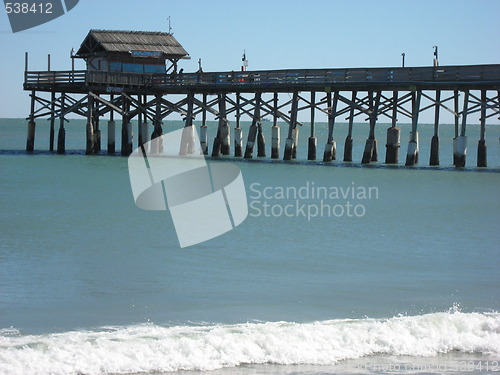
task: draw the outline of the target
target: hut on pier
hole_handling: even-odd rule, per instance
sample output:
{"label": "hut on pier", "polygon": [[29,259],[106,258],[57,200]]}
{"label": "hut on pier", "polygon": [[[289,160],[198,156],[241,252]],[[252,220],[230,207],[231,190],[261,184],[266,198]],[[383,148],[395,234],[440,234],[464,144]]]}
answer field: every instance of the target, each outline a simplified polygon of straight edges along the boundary
{"label": "hut on pier", "polygon": [[159,32],[102,30],[90,30],[77,52],[74,58],[83,58],[86,62],[88,71],[102,71],[132,73],[167,73],[171,71],[177,71],[178,60],[191,58],[187,52],[171,33]]}

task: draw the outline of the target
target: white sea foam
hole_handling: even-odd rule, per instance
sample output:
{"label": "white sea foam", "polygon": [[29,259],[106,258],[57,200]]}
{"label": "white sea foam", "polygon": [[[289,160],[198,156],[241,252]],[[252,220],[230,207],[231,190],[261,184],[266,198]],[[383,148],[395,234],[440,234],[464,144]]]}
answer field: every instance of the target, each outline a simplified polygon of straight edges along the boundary
{"label": "white sea foam", "polygon": [[406,317],[396,317],[389,319],[334,320],[300,324],[285,322],[251,323],[231,325],[183,326],[163,327],[151,324],[122,327],[106,327],[93,331],[79,331],[42,335],[22,335],[11,329],[0,331],[0,374],[8,375],[49,374],[88,374],[158,372],[182,370],[211,370],[243,364],[309,364],[330,365],[346,359],[353,359],[375,354],[422,356],[431,356],[452,351],[500,355],[500,314],[448,312]]}

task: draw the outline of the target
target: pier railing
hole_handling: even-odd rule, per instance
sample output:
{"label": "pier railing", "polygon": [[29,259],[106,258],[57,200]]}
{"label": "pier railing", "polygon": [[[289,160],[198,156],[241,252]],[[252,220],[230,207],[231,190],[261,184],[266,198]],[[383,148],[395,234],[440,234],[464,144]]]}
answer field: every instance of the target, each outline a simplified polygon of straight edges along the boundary
{"label": "pier railing", "polygon": [[76,87],[94,86],[114,87],[140,87],[166,90],[173,88],[191,90],[208,86],[244,89],[246,87],[256,88],[261,87],[316,87],[335,85],[370,85],[377,84],[388,85],[420,83],[436,84],[443,83],[482,83],[493,82],[497,85],[500,81],[500,64],[490,65],[449,66],[433,67],[325,69],[296,69],[290,70],[242,71],[195,73],[169,74],[130,73],[80,70],[74,71],[25,71],[25,89],[43,90],[45,88],[55,89],[59,86]]}

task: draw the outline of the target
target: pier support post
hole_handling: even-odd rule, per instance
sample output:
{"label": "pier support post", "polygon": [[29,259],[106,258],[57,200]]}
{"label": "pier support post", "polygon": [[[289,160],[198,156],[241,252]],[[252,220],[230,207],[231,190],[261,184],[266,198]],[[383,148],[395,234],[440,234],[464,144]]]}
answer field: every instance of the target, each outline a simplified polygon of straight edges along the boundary
{"label": "pier support post", "polygon": [[485,138],[486,113],[486,104],[487,98],[486,91],[484,88],[481,92],[481,107],[480,130],[480,139],[478,143],[477,162],[477,167],[487,167],[487,158]]}
{"label": "pier support post", "polygon": [[385,164],[398,164],[399,159],[400,139],[400,128],[395,127],[391,127],[387,129],[386,157]]}
{"label": "pier support post", "polygon": [[280,129],[277,123],[278,115],[278,93],[274,93],[273,121],[273,126],[271,130],[272,134],[271,147],[271,158],[275,159],[279,159],[280,149]]}
{"label": "pier support post", "polygon": [[[153,122],[153,131],[151,137],[151,141],[157,138],[162,137],[163,133],[162,128],[162,109],[161,105],[162,99],[162,95],[158,93],[155,97],[155,114]],[[149,153],[159,153],[163,152],[163,146],[162,142],[153,142]]]}
{"label": "pier support post", "polygon": [[357,92],[353,90],[352,94],[352,98],[350,107],[348,127],[348,134],[346,137],[344,147],[344,156],[343,161],[346,162],[351,162],[353,161],[352,154],[353,143],[352,134],[353,129],[354,111],[354,105],[356,101]]}
{"label": "pier support post", "polygon": [[65,94],[63,93],[61,97],[61,109],[59,117],[60,119],[60,124],[58,132],[58,140],[57,153],[60,154],[64,154],[65,152],[65,135],[64,120],[64,116]]}
{"label": "pier support post", "polygon": [[316,158],[317,138],[315,136],[315,93],[313,90],[311,93],[311,115],[310,132],[310,136],[308,140],[308,160],[316,160]]}
{"label": "pier support post", "polygon": [[367,164],[373,161],[377,161],[378,159],[377,142],[375,138],[375,127],[377,118],[379,102],[380,102],[381,92],[377,92],[377,94],[374,103],[373,98],[373,93],[371,90],[368,94],[369,106],[369,113],[370,129],[369,136],[365,144],[365,147],[362,159],[362,164]]}
{"label": "pier support post", "polygon": [[114,154],[115,152],[115,121],[113,120],[109,120],[108,122],[108,126],[107,145],[107,153],[110,154]]}
{"label": "pier support post", "polygon": [[289,125],[288,136],[285,143],[284,160],[291,160],[293,156],[293,149],[295,145],[294,136],[294,130],[296,127],[298,107],[298,101],[299,99],[298,95],[298,91],[294,91],[293,93],[291,109],[290,123]]}
{"label": "pier support post", "polygon": [[203,94],[203,99],[202,120],[202,124],[200,128],[200,142],[201,150],[204,155],[208,155],[208,129],[206,125],[206,118],[207,120],[206,114],[207,94]]}
{"label": "pier support post", "polygon": [[258,124],[257,143],[257,156],[260,157],[266,157],[265,144],[265,139],[262,130],[262,124],[260,123]]}
{"label": "pier support post", "polygon": [[122,130],[121,153],[122,156],[129,156],[132,152],[133,147],[133,143],[132,126],[129,120],[129,114],[128,116],[130,102],[125,96],[122,96],[123,103],[122,106],[123,113],[122,118]]}
{"label": "pier support post", "polygon": [[89,94],[88,97],[87,123],[86,126],[86,155],[93,155],[95,152],[94,136],[95,138],[94,129],[94,97]]}
{"label": "pier support post", "polygon": [[27,132],[27,136],[26,151],[29,152],[33,152],[34,150],[35,132],[35,123],[34,119],[35,105],[35,91],[32,91],[31,96],[31,100],[30,113]]}
{"label": "pier support post", "polygon": [[324,151],[323,160],[325,162],[329,162],[336,159],[336,143],[333,138],[334,127],[335,123],[336,114],[336,110],[339,96],[339,92],[335,91],[333,98],[333,103],[331,97],[331,92],[327,93],[327,101],[330,108],[328,112],[328,136]]}
{"label": "pier support post", "polygon": [[[224,134],[223,127],[226,126],[227,128],[226,111],[226,94],[219,94],[218,99],[219,114],[218,123],[218,127],[217,134],[214,140],[212,153],[212,157],[219,157],[222,150],[222,139]],[[225,133],[229,135],[229,132]],[[224,151],[228,151],[227,149]]]}
{"label": "pier support post", "polygon": [[297,155],[298,144],[299,134],[299,129],[296,125],[292,132],[293,145],[292,152],[292,159],[296,159]]}
{"label": "pier support post", "polygon": [[397,119],[397,110],[398,92],[394,90],[393,94],[392,105],[392,123],[391,127],[387,129],[386,157],[385,162],[387,164],[398,164],[399,159],[400,139],[400,129],[396,127]]}
{"label": "pier support post", "polygon": [[466,130],[467,114],[468,110],[469,92],[467,89],[464,96],[464,101],[462,113],[462,124],[460,134],[456,140],[454,145],[455,151],[454,149],[455,154],[454,158],[456,167],[465,167],[466,161],[467,136],[465,136]]}
{"label": "pier support post", "polygon": [[187,110],[185,122],[185,127],[184,127],[179,151],[179,155],[184,155],[193,154],[195,149],[195,144],[193,122],[194,95],[194,93],[189,93],[187,99]]}
{"label": "pier support post", "polygon": [[249,133],[248,135],[246,147],[244,155],[244,158],[253,158],[253,151],[255,143],[257,136],[258,128],[260,125],[260,111],[261,93],[255,93],[255,104],[253,116],[251,125],[249,129]]}
{"label": "pier support post", "polygon": [[457,165],[457,141],[459,134],[459,91],[455,89],[454,94],[454,110],[455,114],[454,121],[454,127],[455,133],[454,131],[453,146],[453,165]]}
{"label": "pier support post", "polygon": [[243,134],[242,130],[240,126],[240,120],[241,116],[240,111],[240,104],[241,100],[240,95],[239,93],[236,93],[236,126],[234,130],[235,131],[234,140],[234,156],[237,157],[241,157],[242,155],[242,146]]}
{"label": "pier support post", "polygon": [[434,134],[431,140],[431,146],[430,159],[429,164],[432,166],[439,166],[439,115],[441,103],[440,102],[440,90],[437,90],[436,93],[435,115],[434,128]]}
{"label": "pier support post", "polygon": [[55,127],[55,107],[56,93],[52,91],[51,96],[51,113],[50,124],[49,145],[49,150],[52,151],[54,150]]}
{"label": "pier support post", "polygon": [[417,130],[419,111],[420,111],[421,91],[419,90],[415,93],[414,91],[412,94],[413,99],[412,102],[412,130],[410,133],[410,139],[408,147],[406,161],[405,166],[412,166],[418,163],[418,154],[419,150],[418,145],[418,135]]}

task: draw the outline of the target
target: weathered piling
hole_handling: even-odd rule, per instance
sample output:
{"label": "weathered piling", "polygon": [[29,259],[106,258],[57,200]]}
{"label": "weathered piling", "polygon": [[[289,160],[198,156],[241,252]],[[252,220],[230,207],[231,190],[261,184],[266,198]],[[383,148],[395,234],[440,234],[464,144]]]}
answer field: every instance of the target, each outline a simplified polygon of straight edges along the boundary
{"label": "weathered piling", "polygon": [[214,139],[212,153],[212,157],[219,157],[221,153],[222,145],[222,138],[223,134],[222,127],[227,126],[226,121],[226,94],[218,94],[218,126],[216,137]]}
{"label": "weathered piling", "polygon": [[397,164],[399,160],[400,138],[400,129],[396,127],[397,120],[398,92],[394,90],[392,101],[392,122],[391,127],[387,129],[387,134],[386,153],[385,164]]}
{"label": "weathered piling", "polygon": [[95,135],[94,132],[94,97],[89,94],[88,101],[87,117],[86,132],[86,155],[91,155],[95,153],[94,140]]}
{"label": "weathered piling", "polygon": [[462,124],[460,134],[456,139],[454,153],[455,167],[465,167],[466,161],[467,140],[466,131],[467,116],[468,112],[469,92],[468,90],[465,90],[464,95],[464,102],[462,110]]}
{"label": "weathered piling", "polygon": [[292,132],[293,147],[292,150],[292,159],[296,159],[297,158],[297,154],[299,139],[299,128],[296,126],[295,126]]}
{"label": "weathered piling", "polygon": [[123,109],[122,118],[122,127],[121,150],[121,156],[127,156],[131,154],[133,149],[133,144],[132,125],[129,118],[129,111],[130,103],[128,98],[124,95],[122,95],[122,111]]}
{"label": "weathered piling", "polygon": [[436,93],[435,108],[434,131],[433,138],[432,136],[431,143],[430,159],[429,164],[432,166],[439,166],[439,118],[441,102],[440,101],[440,90],[437,90]]}
{"label": "weathered piling", "polygon": [[51,112],[50,123],[49,144],[49,150],[52,151],[54,150],[55,129],[55,109],[56,93],[52,90],[51,97]]}
{"label": "weathered piling", "polygon": [[195,149],[195,143],[193,123],[193,114],[194,98],[194,94],[190,93],[187,99],[187,108],[185,121],[185,125],[182,133],[181,142],[179,149],[179,155],[184,156],[184,155],[193,154]]}
{"label": "weathered piling", "polygon": [[201,150],[204,155],[208,155],[208,129],[206,125],[207,115],[206,116],[207,95],[203,93],[203,98],[202,119],[202,124],[200,128],[200,142]]}
{"label": "weathered piling", "polygon": [[271,142],[271,158],[275,159],[279,159],[280,155],[280,129],[277,123],[278,115],[278,93],[274,93],[273,102],[273,126],[271,130],[272,137]]}
{"label": "weathered piling", "polygon": [[35,91],[32,91],[31,98],[31,103],[29,120],[28,125],[27,136],[26,151],[30,152],[34,151],[35,131],[35,123],[34,119],[35,107]]}
{"label": "weathered piling", "polygon": [[259,121],[257,131],[258,129],[257,138],[257,156],[260,157],[266,157],[265,142],[265,140],[262,129],[262,123],[260,122]]}
{"label": "weathered piling", "polygon": [[310,136],[308,140],[308,160],[316,160],[316,158],[317,138],[315,136],[315,93],[313,90],[311,93],[311,111],[310,132]]}
{"label": "weathered piling", "polygon": [[477,167],[487,167],[487,150],[485,140],[486,111],[487,99],[486,90],[481,90],[481,102],[480,135],[480,140],[478,141],[477,162]]}
{"label": "weathered piling", "polygon": [[418,120],[420,109],[421,95],[421,91],[419,90],[416,92],[412,92],[412,129],[410,133],[410,139],[409,141],[405,166],[412,166],[418,163],[418,155],[419,151],[418,142],[418,134],[417,130]]}
{"label": "weathered piling", "polygon": [[454,119],[454,128],[453,149],[453,165],[457,165],[457,142],[459,134],[459,116],[460,118],[459,111],[459,92],[458,90],[454,90],[454,110],[455,114]]}
{"label": "weathered piling", "polygon": [[362,160],[362,164],[367,164],[374,161],[378,161],[377,141],[375,138],[375,128],[377,117],[378,112],[378,108],[380,101],[381,93],[379,90],[377,93],[374,102],[373,97],[373,91],[369,91],[368,96],[369,109],[368,112],[370,127],[369,136],[365,144],[365,148],[363,154]]}
{"label": "weathered piling", "polygon": [[[162,95],[158,94],[155,97],[155,114],[153,122],[153,131],[151,136],[151,140],[162,137],[163,133],[162,124],[162,108],[161,104],[162,100]],[[163,142],[151,142],[152,149],[150,149],[150,153],[159,153],[163,152]]]}
{"label": "weathered piling", "polygon": [[64,110],[65,100],[65,95],[66,94],[62,93],[61,98],[61,110],[59,116],[60,120],[60,124],[58,132],[58,140],[57,153],[60,154],[64,154],[65,152],[65,132],[64,123],[65,119],[64,118],[65,114]]}
{"label": "weathered piling", "polygon": [[260,104],[261,94],[256,92],[255,99],[255,105],[253,114],[252,118],[252,122],[249,128],[249,130],[246,147],[244,155],[244,158],[253,158],[253,151],[256,140],[258,130],[258,126],[260,122]]}
{"label": "weathered piling", "polygon": [[334,140],[333,136],[336,114],[337,105],[339,97],[339,92],[335,91],[332,102],[331,94],[329,91],[327,94],[327,102],[329,106],[328,117],[328,131],[327,142],[325,146],[323,158],[323,162],[329,162],[336,159],[336,143]]}
{"label": "weathered piling", "polygon": [[295,146],[294,134],[294,130],[296,127],[297,122],[298,102],[299,97],[298,96],[298,91],[294,91],[293,94],[291,106],[290,121],[289,125],[288,134],[285,144],[284,156],[284,160],[291,160],[293,157],[293,150]]}
{"label": "weathered piling", "polygon": [[240,95],[238,92],[236,95],[236,126],[234,130],[234,156],[237,157],[241,157],[242,155],[242,150],[243,134],[241,126],[240,128],[241,110],[241,100]]}
{"label": "weathered piling", "polygon": [[354,116],[354,105],[356,102],[357,91],[353,91],[352,94],[352,99],[350,107],[349,115],[348,128],[348,133],[345,140],[344,149],[344,156],[343,161],[346,162],[352,162],[353,160],[352,156],[353,142],[352,136]]}

